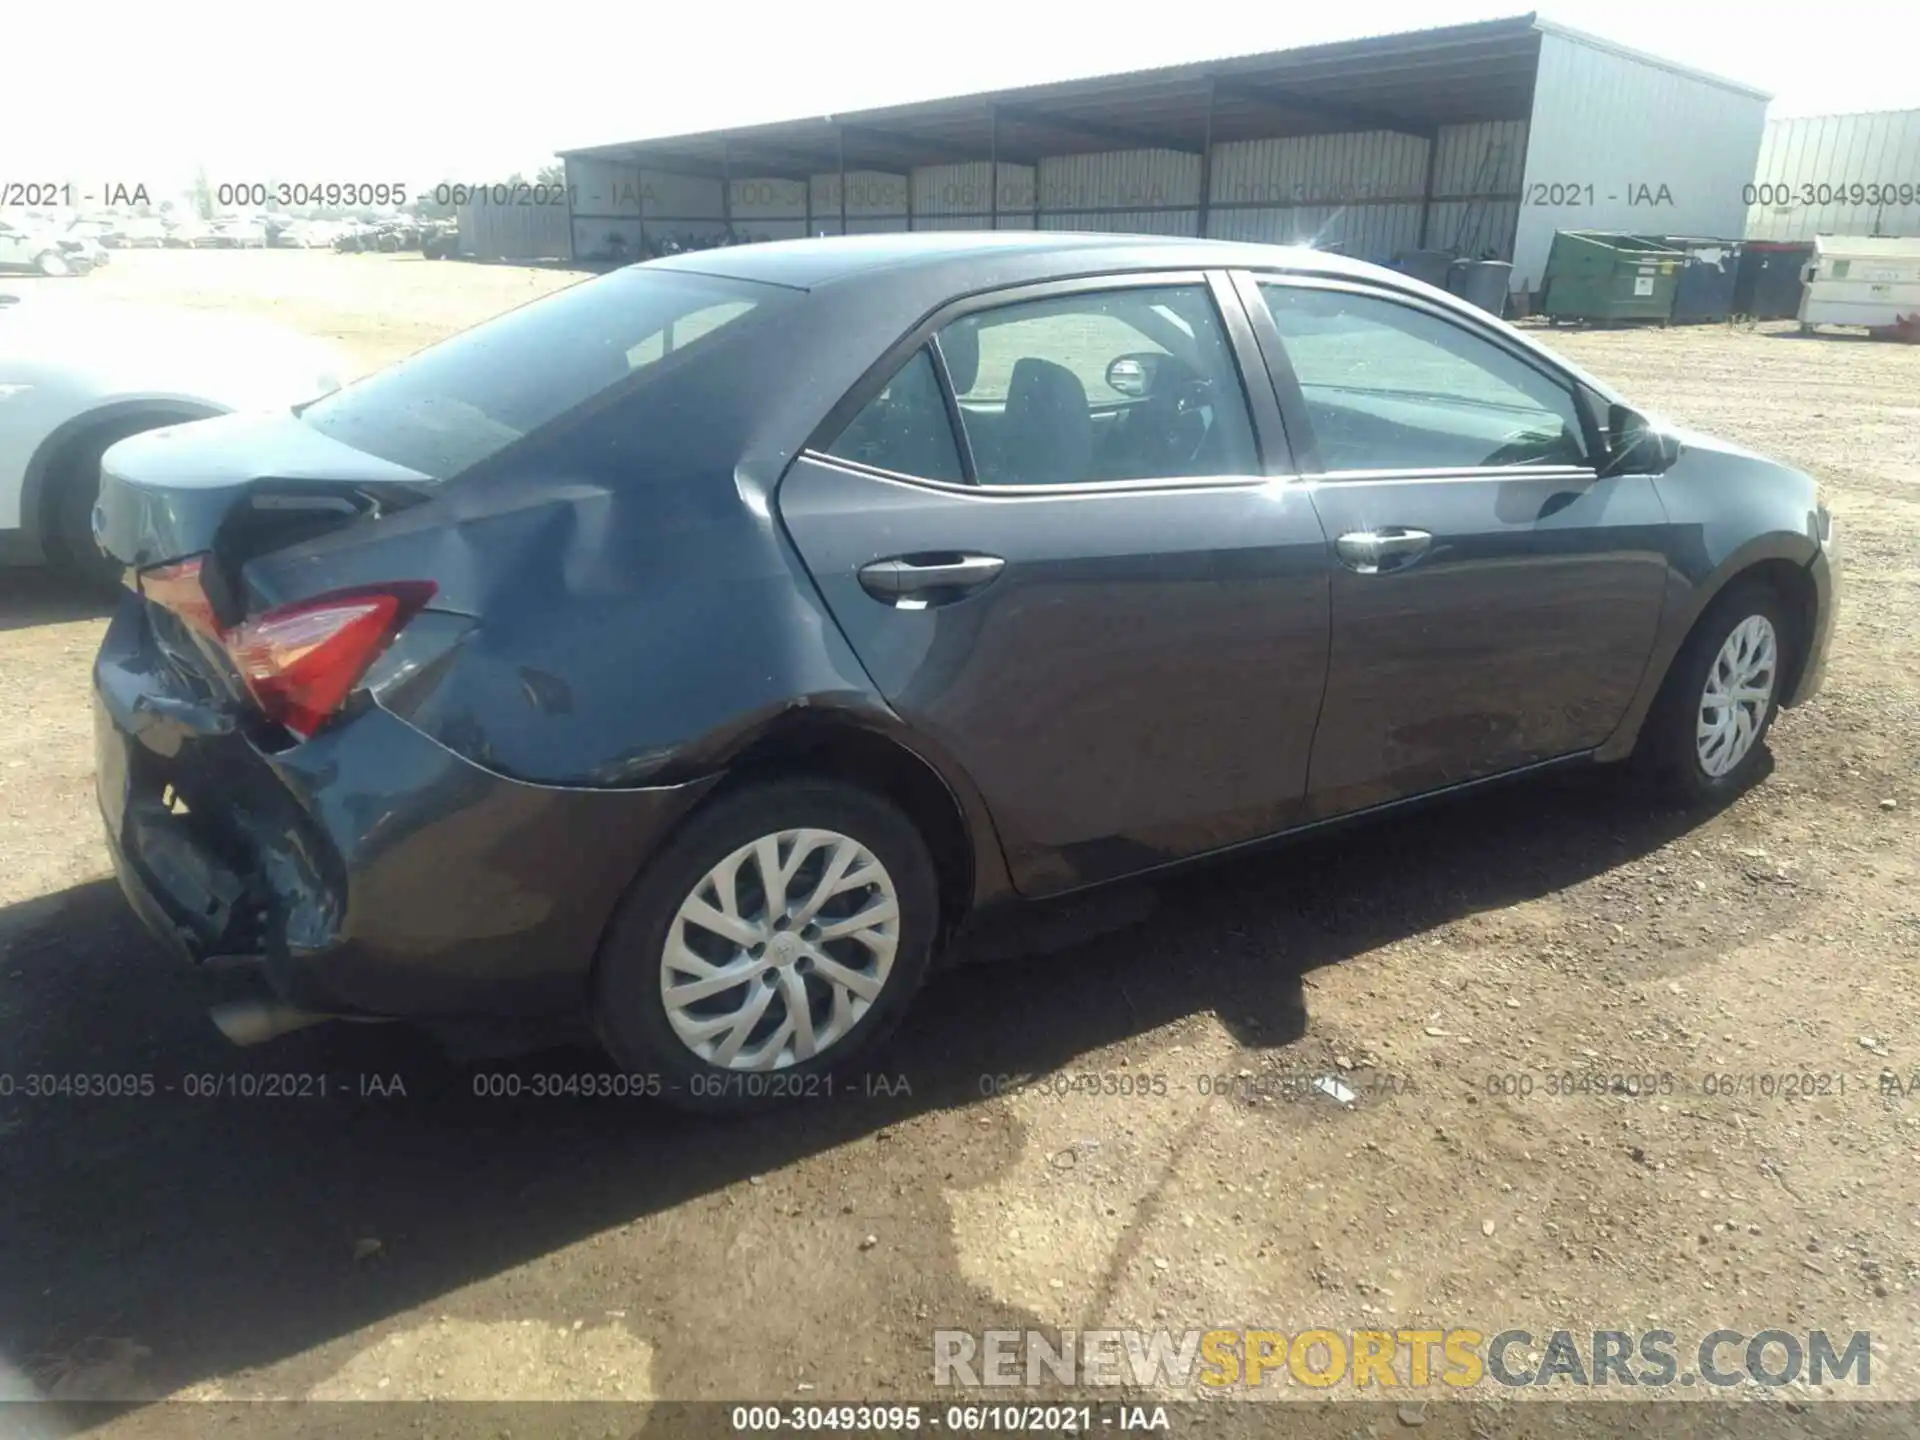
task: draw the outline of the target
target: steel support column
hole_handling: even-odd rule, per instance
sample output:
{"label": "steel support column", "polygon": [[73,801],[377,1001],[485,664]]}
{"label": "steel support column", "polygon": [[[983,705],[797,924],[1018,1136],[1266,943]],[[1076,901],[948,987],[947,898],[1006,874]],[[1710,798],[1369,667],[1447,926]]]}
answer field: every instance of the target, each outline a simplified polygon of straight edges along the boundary
{"label": "steel support column", "polygon": [[990,106],[990,229],[998,230],[998,160],[999,114],[997,106]]}
{"label": "steel support column", "polygon": [[1198,236],[1205,239],[1209,234],[1210,222],[1213,134],[1216,93],[1216,83],[1210,75],[1207,82],[1207,103],[1200,171],[1200,186],[1198,210]]}
{"label": "steel support column", "polygon": [[1425,250],[1428,245],[1436,178],[1439,138],[1437,132],[1426,139],[1427,150],[1417,247]]}

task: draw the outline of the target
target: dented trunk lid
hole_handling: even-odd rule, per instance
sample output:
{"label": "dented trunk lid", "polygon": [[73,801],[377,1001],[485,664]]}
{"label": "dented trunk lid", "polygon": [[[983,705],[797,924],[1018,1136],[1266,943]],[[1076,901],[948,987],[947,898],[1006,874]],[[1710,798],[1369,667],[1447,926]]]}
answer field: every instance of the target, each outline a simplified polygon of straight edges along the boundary
{"label": "dented trunk lid", "polygon": [[431,498],[438,484],[433,478],[334,440],[302,422],[291,410],[230,415],[146,432],[116,443],[103,456],[100,496],[93,520],[96,541],[117,561],[135,571],[208,552],[230,585],[248,560],[306,539],[364,522]]}

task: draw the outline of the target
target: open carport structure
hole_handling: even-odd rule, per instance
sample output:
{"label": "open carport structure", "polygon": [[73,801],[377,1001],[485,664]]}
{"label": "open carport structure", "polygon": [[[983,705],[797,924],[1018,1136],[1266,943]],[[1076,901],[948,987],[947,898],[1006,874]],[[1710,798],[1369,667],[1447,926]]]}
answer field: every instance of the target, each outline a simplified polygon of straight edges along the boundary
{"label": "open carport structure", "polygon": [[1556,228],[1738,236],[1764,123],[1767,94],[1527,16],[817,117],[564,151],[573,253],[580,259],[639,253],[644,242],[774,238],[901,229],[1038,228],[1190,234],[1280,242],[1310,242],[1380,262],[1417,247],[1515,261],[1515,287],[1536,285]]}

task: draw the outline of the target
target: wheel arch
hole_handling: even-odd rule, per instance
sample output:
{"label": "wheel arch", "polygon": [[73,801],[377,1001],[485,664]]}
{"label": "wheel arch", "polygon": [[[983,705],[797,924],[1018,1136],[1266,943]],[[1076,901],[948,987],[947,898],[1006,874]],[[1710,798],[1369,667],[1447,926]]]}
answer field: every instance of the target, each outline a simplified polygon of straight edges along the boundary
{"label": "wheel arch", "polygon": [[54,558],[58,544],[55,514],[60,485],[80,448],[103,432],[118,431],[136,423],[140,431],[215,417],[227,412],[219,406],[183,400],[142,398],[117,400],[94,406],[64,421],[44,438],[29,459],[23,475],[20,508],[21,525],[29,543],[46,559]]}
{"label": "wheel arch", "polygon": [[[769,721],[731,747],[697,795],[650,848],[649,859],[665,851],[695,818],[722,798],[754,784],[807,777],[835,780],[877,793],[899,807],[925,839],[934,863],[940,903],[940,937],[945,938],[973,911],[1014,896],[996,832],[978,794],[965,777],[942,769],[905,735],[876,718],[840,709],[797,707]],[[589,970],[598,970],[618,915],[618,903],[603,920]],[[627,888],[637,883],[649,862],[645,860]]]}
{"label": "wheel arch", "polygon": [[1733,585],[1759,579],[1781,595],[1795,624],[1790,668],[1779,693],[1783,709],[1794,703],[1809,657],[1809,643],[1817,628],[1819,595],[1811,570],[1819,545],[1804,534],[1783,532],[1757,537],[1726,558],[1707,578],[1688,585],[1679,581],[1677,595],[1670,592],[1655,647],[1639,689],[1618,729],[1595,754],[1600,761],[1624,759],[1633,751],[1644,722],[1666,686],[1679,655],[1705,615]]}
{"label": "wheel arch", "polygon": [[740,743],[726,761],[724,775],[702,804],[760,782],[806,776],[835,780],[877,793],[901,808],[928,844],[939,882],[942,932],[947,934],[977,907],[1010,892],[997,835],[980,797],[963,774],[929,756],[930,746],[879,719],[830,709],[796,709],[783,714]]}

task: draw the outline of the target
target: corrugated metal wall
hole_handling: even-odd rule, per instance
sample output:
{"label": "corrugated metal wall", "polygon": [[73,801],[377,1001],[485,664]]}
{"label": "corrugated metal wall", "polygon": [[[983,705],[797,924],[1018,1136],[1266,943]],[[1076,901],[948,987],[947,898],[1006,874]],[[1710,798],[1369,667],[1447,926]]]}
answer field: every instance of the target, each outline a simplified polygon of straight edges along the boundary
{"label": "corrugated metal wall", "polygon": [[1425,177],[1427,143],[1418,137],[1385,132],[1357,133],[1225,143],[1214,149],[1208,233],[1219,238],[1332,246],[1367,258],[1390,259],[1396,251],[1416,245]]}
{"label": "corrugated metal wall", "polygon": [[[1416,136],[1378,131],[1226,143],[1215,148],[1208,233],[1219,238],[1335,246],[1359,258],[1384,261],[1421,243],[1420,220],[1426,180],[1427,142]],[[1434,182],[1434,206],[1425,243],[1476,254],[1489,249],[1499,258],[1509,257],[1527,130],[1524,120],[1443,127],[1438,138]]]}
{"label": "corrugated metal wall", "polygon": [[1198,155],[1164,150],[1133,150],[1040,159],[1036,199],[1038,228],[1058,230],[1191,235],[1197,233],[1202,161]]}
{"label": "corrugated metal wall", "polygon": [[913,212],[915,229],[990,229],[997,209],[998,228],[1032,228],[1036,179],[1034,167],[1004,162],[999,164],[998,195],[994,194],[991,162],[982,161],[919,168],[913,175]]}
{"label": "corrugated metal wall", "polygon": [[[1428,145],[1419,137],[1381,131],[1222,143],[1214,151],[1204,227],[1214,237],[1333,246],[1360,258],[1384,261],[1418,245],[1513,260],[1515,285],[1537,288],[1556,228],[1737,236],[1745,229],[1748,187],[1764,130],[1764,97],[1543,25],[1533,118],[1445,127],[1435,142],[1432,203],[1421,234]],[[996,198],[987,161],[923,167],[909,176],[864,172],[847,175],[846,229],[854,232],[914,228],[986,229],[997,201],[999,227],[1195,234],[1202,227],[1201,157],[1165,149],[1043,158],[1037,167],[1001,165]],[[614,234],[714,236],[725,231],[720,182],[654,174],[602,162],[570,160],[576,255],[601,254]],[[744,177],[734,182],[731,207],[735,234],[772,238],[806,232],[810,190],[812,234],[840,230],[839,176],[824,173],[809,185]],[[1920,140],[1918,117],[1908,145],[1880,144],[1913,179]]]}
{"label": "corrugated metal wall", "polygon": [[1804,241],[1819,235],[1920,237],[1920,109],[1769,120],[1754,175],[1744,233],[1749,240]]}
{"label": "corrugated metal wall", "polygon": [[[927,229],[1033,229],[1198,234],[1202,162],[1197,155],[1160,149],[1044,158],[1038,167],[1001,163],[996,201],[988,161],[921,167],[909,177],[883,172],[850,172],[847,178],[847,229],[853,233]],[[1425,183],[1426,142],[1412,135],[1361,133],[1223,143],[1214,151],[1207,230],[1213,237],[1335,246],[1362,258],[1385,260],[1420,243],[1420,205]],[[583,258],[607,254],[612,237],[702,237],[725,232],[720,181],[657,173],[597,160],[571,160],[575,253]],[[1510,256],[1527,122],[1513,121],[1448,127],[1440,133],[1429,244]],[[731,210],[735,234],[757,239],[840,233],[839,176],[830,172],[812,177],[810,232],[806,187],[797,181],[744,177],[733,181]]]}
{"label": "corrugated metal wall", "polygon": [[1760,150],[1766,98],[1705,80],[1589,40],[1549,30],[1543,34],[1514,251],[1514,285],[1537,290],[1556,229],[1594,229],[1739,238],[1748,211],[1743,193]]}
{"label": "corrugated metal wall", "polygon": [[1427,245],[1473,256],[1512,260],[1528,149],[1529,125],[1524,119],[1444,127],[1440,131],[1434,178],[1434,204],[1428,227]]}
{"label": "corrugated metal wall", "polygon": [[496,205],[483,202],[457,206],[457,219],[462,252],[482,260],[546,260],[571,258],[573,253],[567,208],[564,203],[545,205]]}

